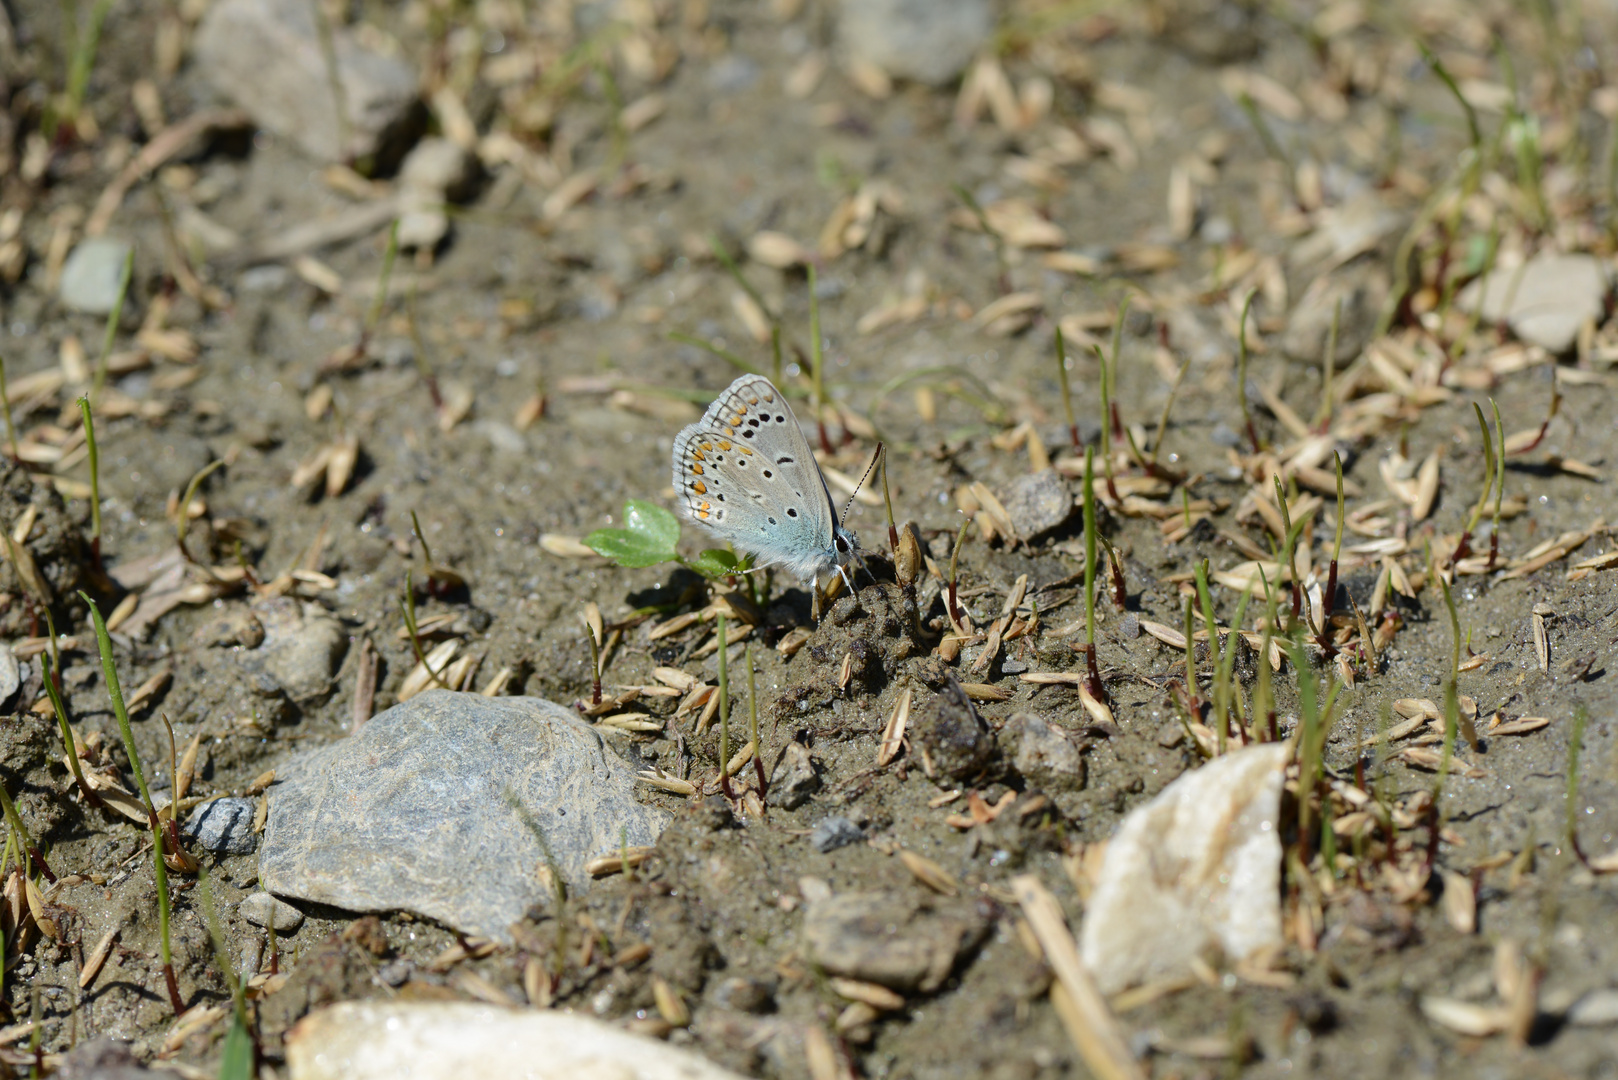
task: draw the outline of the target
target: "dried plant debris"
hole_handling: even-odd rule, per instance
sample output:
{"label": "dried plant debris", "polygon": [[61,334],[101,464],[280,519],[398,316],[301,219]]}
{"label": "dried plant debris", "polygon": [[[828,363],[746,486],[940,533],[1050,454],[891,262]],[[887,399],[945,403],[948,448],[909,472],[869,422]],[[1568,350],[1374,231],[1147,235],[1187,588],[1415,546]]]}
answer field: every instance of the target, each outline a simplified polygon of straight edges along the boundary
{"label": "dried plant debris", "polygon": [[[0,18],[0,653],[3,971],[0,1071],[68,1072],[107,1033],[184,1076],[299,1071],[324,1016],[355,1033],[387,1018],[342,1011],[382,993],[452,1032],[552,1009],[672,1043],[647,1069],[724,1068],[737,1075],[1190,1074],[1296,1060],[1306,1031],[1314,1074],[1360,1078],[1462,1054],[1478,1071],[1580,1074],[1607,1052],[1610,888],[1618,857],[1613,791],[1612,391],[1618,384],[1609,139],[1618,92],[1600,54],[1618,19],[1600,5],[1559,6],[1542,19],[1445,3],[1269,5],[1180,0],[1093,10],[1036,1],[332,5],[12,5]],[[668,439],[740,371],[767,374],[791,401],[856,550],[825,594],[682,533],[666,488]],[[456,716],[454,744],[398,768],[411,746],[396,718]],[[286,874],[291,823],[325,839],[320,888]],[[662,523],[638,559],[601,555],[593,540],[652,520]],[[312,762],[348,770],[312,794]]]}

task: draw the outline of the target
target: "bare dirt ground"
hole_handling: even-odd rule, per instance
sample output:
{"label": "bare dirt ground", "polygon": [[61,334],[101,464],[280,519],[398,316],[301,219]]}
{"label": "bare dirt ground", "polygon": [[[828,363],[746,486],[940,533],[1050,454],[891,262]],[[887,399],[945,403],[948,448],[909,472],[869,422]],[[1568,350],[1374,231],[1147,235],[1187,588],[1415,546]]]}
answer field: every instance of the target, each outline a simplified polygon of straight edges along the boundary
{"label": "bare dirt ground", "polygon": [[[261,978],[253,1008],[265,1075],[282,1075],[285,1030],[312,1007],[376,996],[528,1002],[530,955],[548,955],[551,1003],[638,1026],[750,1075],[822,1079],[804,1032],[826,1032],[838,1069],[866,1077],[1085,1076],[1008,888],[1011,876],[1037,875],[1078,926],[1100,845],[1124,816],[1216,749],[1206,640],[1188,693],[1179,633],[1200,563],[1222,627],[1256,559],[1283,575],[1276,476],[1301,527],[1295,576],[1337,614],[1325,650],[1311,642],[1310,669],[1341,686],[1325,749],[1326,780],[1312,796],[1334,818],[1336,851],[1288,834],[1286,944],[1261,970],[1211,957],[1197,977],[1112,1005],[1150,1076],[1618,1076],[1612,1026],[1578,1026],[1567,1011],[1618,973],[1618,596],[1608,523],[1618,354],[1605,288],[1582,315],[1577,296],[1551,286],[1577,331],[1566,351],[1458,301],[1473,279],[1512,275],[1528,289],[1534,254],[1613,259],[1614,13],[1604,5],[1017,3],[964,77],[944,89],[882,79],[839,60],[835,4],[328,3],[329,18],[419,68],[434,131],[466,123],[484,162],[432,252],[389,258],[386,209],[358,234],[272,258],[270,246],[310,223],[333,223],[392,197],[392,179],[325,165],[260,130],[185,140],[147,172],[137,169],[106,234],[134,242],[130,295],[96,396],[101,533],[98,570],[77,397],[91,390],[106,319],[70,311],[57,298],[63,263],[105,191],[164,130],[226,103],[194,68],[191,36],[206,4],[116,4],[106,17],[78,124],[42,134],[71,62],[55,4],[8,3],[0,40],[0,336],[15,431],[0,524],[19,530],[0,570],[3,627],[23,684],[0,725],[0,776],[59,882],[6,865],[7,1024],[38,1020],[38,1050],[53,1056],[93,1036],[126,1039],[187,1075],[214,1075],[225,1023],[176,1028],[160,963],[149,833],[132,819],[86,805],[65,765],[40,675],[44,576],[60,642],[62,689],[89,767],[127,768],[84,603],[106,611],[125,692],[158,679],[135,712],[135,740],[154,794],[173,792],[169,720],[180,757],[194,743],[189,796],[262,795],[254,781],[395,702],[417,660],[400,615],[408,587],[427,646],[455,639],[468,687],[570,702],[589,700],[592,661],[581,613],[593,601],[616,637],[606,653],[607,695],[654,683],[658,666],[714,680],[712,619],[654,637],[669,619],[708,608],[708,583],[670,565],[626,571],[578,547],[592,529],[621,523],[626,499],[677,507],[668,469],[673,434],[738,373],[717,351],[771,371],[770,328],[784,341],[783,385],[808,392],[811,262],[825,356],[825,465],[858,477],[881,439],[896,519],[914,521],[929,550],[914,623],[892,584],[842,598],[817,626],[798,583],[765,576],[755,646],[762,757],[772,771],[795,744],[819,787],[795,807],[645,792],[679,812],[635,878],[607,877],[564,912],[537,911],[519,946],[465,959],[464,941],[422,919],[312,911],[295,932],[273,937],[235,905],[256,887],[255,857],[198,853],[211,868],[232,964]],[[806,958],[804,878],[871,890],[958,928],[964,945],[947,978],[889,1009],[855,1009]],[[1112,719],[1081,702],[1084,550],[1077,511],[1030,537],[1002,523],[994,500],[1053,461],[1071,509],[1083,450],[1075,450],[1057,376],[1055,330],[1063,329],[1075,416],[1128,596],[1117,608],[1103,565],[1096,656]],[[646,697],[625,709],[671,722],[613,743],[703,791],[718,775],[717,727]],[[173,950],[180,996],[196,1015],[227,1001],[195,879],[175,872]],[[1290,660],[1273,673],[1274,710],[1254,710],[1262,658],[1232,635],[1246,724],[1230,738],[1287,737],[1301,722]],[[1068,733],[1083,752],[1083,777],[1030,778],[1004,726],[1031,711]],[[273,679],[253,659],[264,637],[335,627],[330,648]],[[1496,554],[1493,495],[1459,551],[1487,475],[1475,404],[1508,450]],[[851,504],[877,577],[891,584],[880,501]],[[975,685],[987,736],[961,743],[949,678]],[[905,693],[916,702],[907,744],[878,766],[884,724]],[[1338,515],[1332,452],[1348,493],[1336,596],[1324,593]],[[1457,676],[1458,708],[1474,729],[1445,761],[1446,680]],[[963,508],[958,595],[974,627],[950,625],[946,585]],[[859,842],[822,853],[810,830],[847,817]],[[676,988],[690,1025],[660,1017],[654,979]],[[1479,1031],[1423,1013],[1432,999],[1463,1003]],[[4,1028],[13,1070],[33,1062],[27,1028]],[[948,879],[930,891],[900,857],[926,855]],[[190,569],[175,557],[176,518],[189,514]],[[426,552],[464,585],[428,588]],[[1320,362],[1338,296],[1337,361]],[[81,979],[98,943],[115,934],[93,978]],[[1437,580],[1452,582],[1458,642]]]}

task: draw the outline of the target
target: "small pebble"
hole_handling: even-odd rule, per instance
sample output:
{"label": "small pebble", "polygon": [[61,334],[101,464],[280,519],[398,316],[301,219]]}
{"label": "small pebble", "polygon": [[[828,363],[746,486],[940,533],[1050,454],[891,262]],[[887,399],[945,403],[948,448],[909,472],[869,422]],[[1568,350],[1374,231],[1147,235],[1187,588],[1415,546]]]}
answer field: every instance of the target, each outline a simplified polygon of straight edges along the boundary
{"label": "small pebble", "polygon": [[256,801],[246,798],[229,797],[215,800],[197,808],[185,823],[184,832],[206,850],[227,855],[246,855],[256,851],[258,837],[251,831],[256,808]]}
{"label": "small pebble", "polygon": [[819,852],[826,853],[841,847],[857,842],[863,838],[863,833],[859,826],[849,819],[841,816],[832,816],[823,820],[815,827],[810,836],[810,843]]}
{"label": "small pebble", "polygon": [[124,264],[133,247],[128,241],[99,237],[83,241],[72,251],[62,268],[58,294],[62,303],[71,310],[94,315],[107,315],[115,307],[120,295]]}
{"label": "small pebble", "polygon": [[257,892],[240,902],[239,913],[245,920],[254,925],[273,929],[280,933],[289,933],[297,930],[304,922],[304,915],[294,907],[279,900],[267,892]]}

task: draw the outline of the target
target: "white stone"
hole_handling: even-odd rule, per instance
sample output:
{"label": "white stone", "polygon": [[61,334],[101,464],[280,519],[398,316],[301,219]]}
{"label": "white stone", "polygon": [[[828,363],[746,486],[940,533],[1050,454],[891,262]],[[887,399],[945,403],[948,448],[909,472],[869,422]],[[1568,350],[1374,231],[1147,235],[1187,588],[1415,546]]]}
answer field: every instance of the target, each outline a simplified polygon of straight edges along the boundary
{"label": "white stone", "polygon": [[285,1043],[290,1080],[460,1080],[465,1077],[520,1078],[524,1080],[740,1080],[739,1076],[693,1053],[578,1014],[546,1010],[521,1011],[465,1002],[344,1002],[308,1015],[289,1032]]}
{"label": "white stone", "polygon": [[845,50],[854,57],[877,66],[891,76],[936,85],[946,84],[963,72],[975,53],[986,44],[993,29],[993,12],[988,0],[843,0],[838,31]]}
{"label": "white stone", "polygon": [[1506,321],[1520,340],[1540,346],[1555,354],[1570,351],[1584,322],[1601,319],[1610,283],[1609,273],[1601,261],[1590,255],[1543,253],[1516,267],[1496,267],[1490,274],[1468,285],[1457,297],[1457,306],[1470,313],[1481,311],[1482,319],[1492,322]]}
{"label": "white stone", "polygon": [[1190,961],[1215,944],[1233,961],[1282,942],[1280,882],[1282,848],[1279,836],[1280,795],[1289,746],[1278,742],[1234,751],[1178,778],[1150,802],[1129,813],[1108,845],[1099,881],[1087,907],[1080,935],[1083,958],[1105,994],[1186,971]]}

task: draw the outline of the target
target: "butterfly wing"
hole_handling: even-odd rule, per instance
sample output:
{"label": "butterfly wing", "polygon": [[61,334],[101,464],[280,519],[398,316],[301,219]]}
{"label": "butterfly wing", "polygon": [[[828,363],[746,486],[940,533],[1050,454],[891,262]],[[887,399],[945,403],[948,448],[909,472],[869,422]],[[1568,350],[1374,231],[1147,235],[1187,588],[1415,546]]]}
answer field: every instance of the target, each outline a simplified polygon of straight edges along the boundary
{"label": "butterfly wing", "polygon": [[805,581],[816,577],[838,564],[833,532],[835,510],[808,443],[783,395],[766,378],[750,375],[739,378],[714,401],[700,421],[682,430],[673,442],[673,480],[691,518],[741,550],[756,555],[762,564],[777,564]]}

